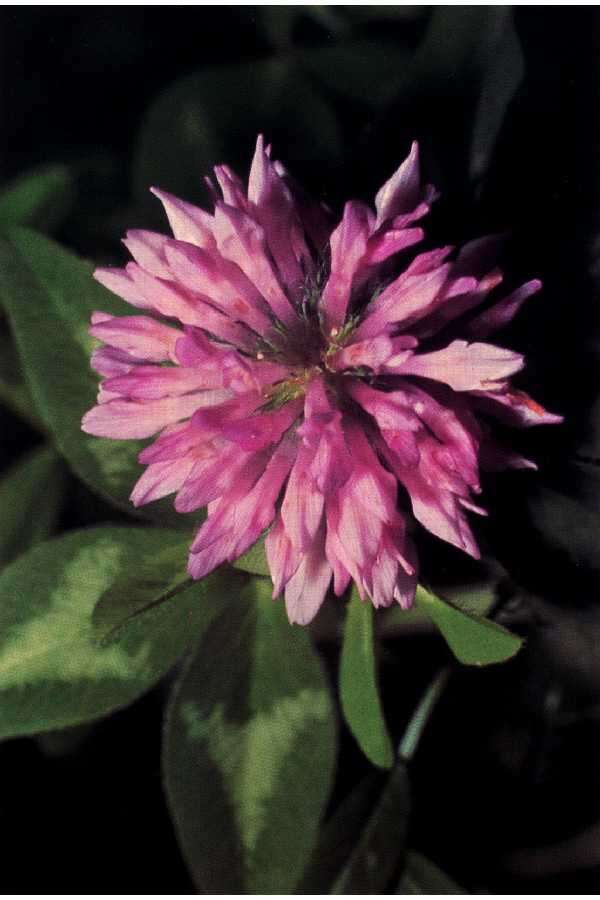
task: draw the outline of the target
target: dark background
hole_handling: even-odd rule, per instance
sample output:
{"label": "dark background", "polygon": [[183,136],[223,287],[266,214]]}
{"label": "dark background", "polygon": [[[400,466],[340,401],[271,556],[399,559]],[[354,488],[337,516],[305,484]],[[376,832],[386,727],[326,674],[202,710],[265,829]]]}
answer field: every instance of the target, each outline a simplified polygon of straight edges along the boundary
{"label": "dark background", "polygon": [[[521,385],[566,419],[565,426],[516,436],[516,445],[540,462],[540,475],[514,473],[492,479],[485,489],[492,518],[478,533],[487,553],[499,559],[508,572],[507,589],[496,615],[529,636],[526,651],[506,667],[455,673],[422,745],[414,770],[413,846],[429,854],[469,891],[596,893],[600,885],[600,670],[598,601],[600,436],[597,421],[600,188],[600,17],[591,8],[293,7],[103,8],[5,7],[0,14],[0,175],[5,181],[41,163],[65,162],[73,175],[73,201],[55,236],[95,261],[120,261],[119,238],[126,227],[159,225],[157,212],[142,192],[153,181],[200,201],[206,162],[226,161],[247,168],[255,135],[263,129],[274,142],[277,156],[335,208],[347,195],[368,198],[405,156],[413,137],[421,141],[426,175],[443,192],[431,221],[432,239],[455,243],[486,232],[509,231],[511,238],[505,266],[511,278],[541,277],[546,287],[512,327],[506,344],[527,353],[529,364]],[[192,893],[162,798],[159,761],[162,688],[108,720],[64,734],[9,742],[0,748],[0,832],[2,836],[2,889],[7,893]],[[440,640],[422,636],[387,638],[382,657],[385,707],[398,734],[427,678],[448,658]],[[63,513],[62,529],[119,518],[73,481]],[[38,440],[34,431],[3,409],[0,460],[5,466]],[[342,741],[339,796],[368,769],[347,734]],[[436,572],[457,572],[464,563],[452,552],[424,540],[421,553]],[[181,89],[205,128],[197,142],[174,83],[193,76]],[[268,77],[258,76],[265,59],[275,63],[271,103]],[[333,666],[337,648],[324,644]],[[547,848],[517,856],[515,850]]]}

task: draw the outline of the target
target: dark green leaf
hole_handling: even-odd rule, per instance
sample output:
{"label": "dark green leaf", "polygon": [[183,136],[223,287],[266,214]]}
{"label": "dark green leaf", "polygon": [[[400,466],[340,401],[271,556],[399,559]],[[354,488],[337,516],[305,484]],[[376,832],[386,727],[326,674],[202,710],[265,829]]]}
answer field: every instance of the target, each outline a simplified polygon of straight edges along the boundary
{"label": "dark green leaf", "polygon": [[348,861],[330,893],[341,894],[369,894],[386,893],[388,886],[403,859],[407,830],[410,805],[410,797],[408,773],[404,761],[398,761],[388,778],[377,804],[372,812]]}
{"label": "dark green leaf", "polygon": [[4,566],[21,553],[50,536],[57,522],[61,505],[66,472],[60,459],[52,448],[42,447],[34,450],[3,473],[0,484],[0,567]]}
{"label": "dark green leaf", "polygon": [[114,581],[99,599],[93,610],[92,617],[95,638],[101,642],[111,638],[135,616],[171,599],[180,592],[192,586],[193,582],[188,576],[186,567],[188,551],[187,544],[179,540],[160,547],[154,555],[142,557],[132,571],[124,573]]}
{"label": "dark green leaf", "polygon": [[[436,585],[436,589],[454,605],[464,612],[481,616],[487,615],[498,600],[498,586],[500,581],[506,579],[506,573],[499,564],[486,561],[478,564],[477,570],[471,574],[470,579],[459,584]],[[432,630],[433,626],[431,619],[422,607],[415,603],[411,609],[405,610],[395,603],[393,606],[379,612],[375,619],[376,633],[386,637],[407,632]]]}
{"label": "dark green leaf", "polygon": [[463,611],[420,586],[417,591],[416,602],[419,607],[424,610],[438,628],[456,657],[460,662],[470,665],[483,665],[505,661],[515,655],[523,643],[522,639],[499,625],[480,616]]}
{"label": "dark green leaf", "polygon": [[360,836],[364,824],[368,819],[377,796],[377,787],[381,788],[381,774],[373,771],[359,783],[341,803],[335,812],[321,829],[319,840],[298,889],[298,894],[321,894],[328,893],[338,874],[350,856]]}
{"label": "dark green leaf", "polygon": [[283,604],[271,600],[269,582],[254,578],[240,601],[217,618],[206,634],[172,699],[165,732],[165,766],[167,793],[183,851],[198,888],[205,893],[292,893],[309,859],[330,790],[335,753],[335,717],[325,676],[306,630],[288,625]]}
{"label": "dark green leaf", "polygon": [[233,563],[234,567],[252,574],[267,576],[271,575],[269,569],[265,553],[264,542],[262,538],[242,556]]}
{"label": "dark green leaf", "polygon": [[524,75],[524,60],[519,40],[515,30],[511,7],[502,7],[496,10],[497,16],[492,18],[490,31],[491,39],[483,71],[483,75],[477,111],[475,115],[470,153],[470,175],[475,179],[480,179],[485,175],[497,141],[508,107],[515,95]]}
{"label": "dark green leaf", "polygon": [[487,580],[483,580],[468,584],[446,586],[443,591],[444,596],[455,606],[465,613],[484,617],[492,608],[498,599],[497,590],[500,577],[499,570],[491,571]]}
{"label": "dark green leaf", "polygon": [[387,20],[391,21],[398,20],[402,21],[415,19],[426,15],[428,11],[423,5],[395,4],[383,5],[377,4],[340,6],[334,11],[349,23],[356,24],[370,23],[374,21]]}
{"label": "dark green leaf", "polygon": [[367,757],[374,765],[384,768],[391,768],[394,760],[393,748],[385,722],[378,689],[373,630],[373,608],[370,602],[362,602],[355,588],[347,606],[343,643],[340,664],[340,693],[342,709],[345,719],[356,740]]}
{"label": "dark green leaf", "polygon": [[[92,267],[47,238],[25,229],[12,229],[9,242],[0,242],[0,292],[11,322],[23,368],[37,408],[54,437],[57,447],[80,478],[106,498],[131,511],[128,497],[143,468],[136,461],[142,445],[139,441],[121,441],[97,438],[81,432],[81,417],[95,402],[99,377],[90,369],[90,355],[94,343],[88,332],[90,316],[95,309],[115,314],[131,314],[131,309],[92,279]],[[189,523],[189,519],[175,515],[168,500],[150,507],[146,515],[159,517],[178,526]]]}
{"label": "dark green leaf", "polygon": [[409,850],[406,857],[406,861],[400,882],[395,892],[397,894],[465,894],[464,889],[460,887],[434,863],[416,851]]}
{"label": "dark green leaf", "polygon": [[[600,552],[598,538],[600,526],[600,509],[593,510],[580,499],[543,486],[534,491],[527,505],[533,526],[543,537],[550,548],[564,552],[568,557],[570,563],[578,567],[582,566],[600,572]],[[588,492],[594,497],[590,489],[593,484],[593,477],[596,473],[592,471],[586,482]]]}
{"label": "dark green leaf", "polygon": [[[13,413],[36,430],[44,431],[45,427],[39,418],[30,392],[21,375],[21,367],[13,341],[8,334],[0,335],[0,402]],[[0,305],[3,300],[0,294]]]}
{"label": "dark green leaf", "polygon": [[[136,569],[169,546],[174,561],[187,552],[179,532],[148,528],[98,528],[73,532],[38,546],[7,567],[0,576],[0,737],[28,734],[78,724],[128,704],[155,683],[197,639],[237,585],[217,574],[198,582],[160,605],[150,605],[146,611],[124,617],[123,625],[101,640],[97,638],[92,616],[97,603],[126,572],[134,582]],[[166,583],[175,574],[171,565],[164,573]]]}
{"label": "dark green leaf", "polygon": [[43,230],[50,230],[60,222],[71,204],[73,197],[73,182],[71,174],[64,165],[47,165],[25,173],[0,189],[0,226],[12,225],[30,225]]}
{"label": "dark green leaf", "polygon": [[262,131],[271,141],[281,135],[285,141],[286,163],[324,162],[339,152],[341,142],[336,121],[326,102],[319,96],[292,59],[283,58],[208,69],[178,81],[164,91],[150,109],[144,122],[137,150],[134,169],[136,194],[145,204],[148,214],[155,218],[160,215],[157,202],[148,196],[148,189],[152,184],[173,192],[193,202],[202,199],[202,176],[211,174],[213,165],[224,162],[247,170],[257,134]]}
{"label": "dark green leaf", "polygon": [[303,69],[309,73],[317,82],[333,92],[376,107],[384,105],[392,100],[406,80],[406,70],[411,61],[412,54],[406,49],[396,43],[367,40],[359,40],[330,47],[302,51],[297,57]]}
{"label": "dark green leaf", "polygon": [[302,13],[302,7],[263,5],[258,11],[259,18],[267,40],[279,51],[288,50],[292,44],[293,31],[297,19]]}

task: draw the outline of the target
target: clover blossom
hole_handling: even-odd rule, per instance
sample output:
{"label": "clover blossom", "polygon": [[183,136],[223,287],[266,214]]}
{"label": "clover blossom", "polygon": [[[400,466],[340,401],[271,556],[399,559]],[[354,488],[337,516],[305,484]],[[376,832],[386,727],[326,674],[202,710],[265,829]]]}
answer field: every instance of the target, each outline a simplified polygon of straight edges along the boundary
{"label": "clover blossom", "polygon": [[97,269],[96,279],[139,311],[123,318],[95,312],[90,333],[103,344],[93,352],[92,365],[103,378],[97,404],[82,420],[85,432],[118,440],[157,437],[138,457],[146,468],[130,496],[135,506],[175,493],[175,509],[184,514],[208,506],[208,516],[191,543],[188,569],[195,580],[245,553],[263,534],[276,597],[283,591],[290,622],[306,624],[313,618],[330,588],[340,596],[352,581],[375,606],[412,605],[419,566],[407,524],[412,517],[433,534],[477,558],[479,552],[466,514],[486,514],[476,499],[481,491],[479,469],[536,466],[493,440],[490,422],[527,426],[561,421],[509,383],[525,362],[520,354],[486,342],[489,335],[509,322],[525,300],[542,286],[536,279],[497,299],[502,274],[493,263],[494,239],[474,240],[457,253],[450,247],[406,255],[424,236],[421,223],[436,195],[420,183],[418,145],[376,195],[374,208],[353,200],[346,203],[340,222],[303,192],[259,136],[247,185],[225,165],[215,167],[212,214],[154,188],[165,209],[174,237],[139,230],[129,231],[124,242],[134,260],[121,269]]}

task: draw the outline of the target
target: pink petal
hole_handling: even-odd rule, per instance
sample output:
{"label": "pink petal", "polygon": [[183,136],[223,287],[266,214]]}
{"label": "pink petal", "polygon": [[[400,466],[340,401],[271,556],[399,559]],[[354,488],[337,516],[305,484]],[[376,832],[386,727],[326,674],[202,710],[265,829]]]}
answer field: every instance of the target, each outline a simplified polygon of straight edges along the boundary
{"label": "pink petal", "polygon": [[285,379],[290,373],[284,366],[268,361],[253,361],[229,348],[220,347],[209,341],[199,329],[186,328],[184,336],[177,341],[176,348],[177,361],[184,367],[199,368],[206,372],[207,378],[215,377],[215,373],[219,373],[224,386],[229,387],[237,393],[244,393],[250,390],[260,390],[264,387]]}
{"label": "pink petal", "polygon": [[152,309],[152,306],[138,286],[133,281],[128,273],[125,269],[111,268],[97,268],[93,274],[94,279],[104,286],[110,291],[124,300],[131,305],[137,308],[148,309]]}
{"label": "pink petal", "polygon": [[379,264],[393,255],[424,239],[425,233],[422,228],[411,228],[409,229],[392,229],[381,233],[374,236],[369,240],[366,258],[364,262],[369,265]]}
{"label": "pink petal", "polygon": [[350,344],[338,351],[329,358],[329,365],[338,371],[365,366],[377,373],[381,368],[394,354],[394,342],[384,334],[373,338]]}
{"label": "pink petal", "polygon": [[171,281],[162,280],[150,274],[135,263],[128,263],[127,272],[150,306],[163,316],[177,319],[184,324],[193,325],[202,325],[198,310],[199,304],[193,302],[192,298]]}
{"label": "pink petal", "polygon": [[196,460],[191,456],[155,463],[148,466],[136,484],[130,496],[131,501],[135,507],[157,500],[179,490],[192,468]]}
{"label": "pink petal", "polygon": [[332,569],[325,556],[323,548],[323,538],[316,538],[312,547],[303,557],[296,571],[287,583],[285,590],[285,601],[288,618],[291,624],[307,625],[315,616],[324,600],[330,585],[332,576]]}
{"label": "pink petal", "polygon": [[181,285],[189,291],[202,295],[233,319],[243,322],[262,335],[270,331],[272,324],[266,312],[266,305],[256,290],[236,266],[210,254],[206,251],[181,242],[172,241],[166,245],[166,255],[172,272]]}
{"label": "pink petal", "polygon": [[375,227],[379,227],[383,222],[399,214],[409,212],[417,206],[421,198],[420,183],[419,149],[417,142],[413,142],[409,155],[397,170],[378,192],[375,199],[375,205],[377,212],[377,217]]}
{"label": "pink petal", "polygon": [[195,298],[171,282],[166,282],[150,275],[134,263],[130,263],[127,268],[132,278],[154,310],[164,316],[177,319],[183,324],[202,328],[219,338],[245,349],[252,349],[256,341],[242,325],[232,322],[230,318],[199,298]]}
{"label": "pink petal", "polygon": [[210,378],[205,371],[178,367],[168,368],[160,366],[141,366],[136,367],[126,374],[110,378],[103,384],[105,388],[129,399],[149,400],[158,399],[169,396],[176,396],[200,390],[224,388],[223,372],[215,371]]}
{"label": "pink petal", "polygon": [[330,237],[331,263],[330,273],[321,298],[321,312],[328,330],[341,326],[345,319],[350,299],[353,279],[365,255],[369,236],[372,229],[373,219],[371,211],[363,204],[356,201],[350,201],[345,206],[342,220]]}
{"label": "pink petal", "polygon": [[118,439],[139,439],[151,436],[170,424],[189,417],[200,407],[218,403],[230,395],[225,391],[205,391],[205,392],[144,402],[117,399],[94,407],[82,419],[82,431],[101,437],[110,437]]}
{"label": "pink petal", "polygon": [[508,324],[517,313],[522,305],[528,298],[541,289],[542,283],[538,280],[532,280],[523,285],[499,302],[475,316],[467,325],[465,331],[466,335],[471,338],[485,339],[492,333]]}
{"label": "pink petal", "polygon": [[283,323],[289,326],[295,323],[297,319],[296,313],[283,291],[267,254],[264,230],[246,214],[226,204],[218,203],[215,210],[215,222],[214,231],[219,250],[224,257],[236,263],[265,299],[273,312]]}
{"label": "pink petal", "polygon": [[214,167],[215,176],[221,190],[222,196],[225,203],[245,211],[249,211],[249,205],[245,190],[242,181],[230,167],[226,165],[218,165]]}
{"label": "pink petal", "polygon": [[279,595],[300,564],[302,556],[301,552],[294,548],[287,535],[280,515],[277,516],[265,539],[265,551],[268,565],[274,585],[273,594],[274,599]]}
{"label": "pink petal", "polygon": [[306,550],[314,541],[322,519],[325,501],[324,495],[319,489],[315,481],[310,475],[309,470],[312,455],[306,446],[301,446],[297,457],[289,477],[281,509],[281,518],[287,535],[292,545],[300,551]]}
{"label": "pink petal", "polygon": [[275,515],[275,502],[293,462],[293,444],[280,445],[273,455],[263,474],[249,491],[249,484],[240,480],[231,493],[223,496],[209,512],[209,517],[201,527],[192,545],[188,568],[190,575],[196,579],[201,578],[222,562],[234,560],[255,543],[261,534],[271,523]]}
{"label": "pink petal", "polygon": [[165,259],[164,250],[168,238],[161,234],[143,230],[129,230],[123,242],[136,262],[151,274],[167,280],[172,277]]}
{"label": "pink petal", "polygon": [[409,491],[413,513],[419,522],[434,535],[462,550],[476,559],[480,559],[480,553],[470,528],[456,498],[448,492],[440,492],[436,493],[415,479],[406,478],[402,480]]}
{"label": "pink petal", "polygon": [[259,135],[249,177],[248,198],[256,208],[256,216],[264,230],[269,248],[283,282],[288,289],[295,289],[301,282],[305,273],[301,261],[312,266],[312,260],[303,238],[302,231],[290,190],[265,151],[263,138]]}
{"label": "pink petal", "polygon": [[409,395],[402,391],[382,392],[362,383],[357,383],[351,387],[351,395],[375,420],[386,442],[396,453],[404,465],[410,466],[418,464],[420,454],[415,435],[422,427],[420,419],[415,411]]}
{"label": "pink petal", "polygon": [[490,414],[509,425],[524,427],[549,424],[559,424],[565,420],[563,416],[550,413],[523,391],[515,390],[507,390],[505,391],[474,391],[472,395],[477,407],[487,414]]}
{"label": "pink petal", "polygon": [[91,368],[103,376],[112,377],[125,374],[142,361],[139,358],[133,357],[126,352],[112,347],[103,346],[95,349],[92,353],[91,360]]}
{"label": "pink petal", "polygon": [[502,273],[498,270],[493,270],[479,280],[466,276],[456,277],[456,265],[453,270],[453,276],[429,314],[413,327],[413,331],[421,338],[435,335],[450,322],[469,311],[483,302],[491,291],[499,285],[503,279]]}
{"label": "pink petal", "polygon": [[346,481],[352,469],[352,464],[342,425],[342,415],[330,398],[323,379],[315,377],[311,382],[305,396],[304,415],[304,422],[297,430],[298,436],[302,438],[302,443],[313,453],[309,471],[310,476],[314,480],[320,492],[327,496]]}
{"label": "pink petal", "polygon": [[143,449],[138,456],[138,462],[145,464],[176,459],[184,456],[191,450],[198,452],[201,445],[205,443],[207,439],[202,430],[197,428],[193,418],[188,421],[168,426],[153,443]]}
{"label": "pink petal", "polygon": [[162,203],[174,236],[178,240],[185,241],[200,247],[210,248],[216,246],[212,233],[212,218],[208,213],[193,205],[153,186],[151,191]]}
{"label": "pink petal", "polygon": [[234,445],[221,447],[212,454],[197,460],[186,481],[179,491],[175,501],[175,510],[185,513],[206,506],[233,489],[242,474],[246,478],[253,474],[255,479],[264,471],[268,456],[263,453],[252,453],[244,451]]}
{"label": "pink petal", "polygon": [[483,343],[469,344],[465,341],[453,341],[449,346],[441,350],[426,354],[415,354],[395,369],[395,374],[420,376],[445,383],[457,391],[497,389],[502,388],[502,380],[520,370],[525,365],[522,355],[496,346]]}
{"label": "pink petal", "polygon": [[396,585],[394,591],[394,598],[404,610],[411,608],[414,602],[416,590],[418,582],[418,557],[413,542],[407,537],[404,548],[404,556],[413,568],[413,574],[408,574],[403,568],[398,569]]}
{"label": "pink petal", "polygon": [[151,317],[143,316],[106,317],[101,320],[94,318],[100,314],[94,314],[89,332],[94,337],[112,347],[125,352],[138,359],[150,362],[162,362],[175,359],[175,346],[182,333],[176,329],[158,322]]}
{"label": "pink petal", "polygon": [[295,207],[303,228],[316,250],[320,253],[324,252],[328,243],[332,228],[331,218],[329,209],[323,204],[315,201],[308,195],[300,185],[289,173],[281,162],[275,160],[274,165],[277,173],[284,181],[292,195]]}
{"label": "pink petal", "polygon": [[377,335],[391,324],[403,323],[405,326],[416,317],[425,315],[436,301],[448,278],[451,268],[451,264],[444,264],[434,269],[414,275],[403,274],[389,285],[370,305],[366,317],[353,335],[356,340],[360,340]]}
{"label": "pink petal", "polygon": [[284,433],[289,429],[302,410],[302,400],[296,400],[286,404],[278,410],[270,412],[256,412],[245,418],[231,421],[223,425],[221,433],[226,439],[234,442],[246,450],[258,450],[279,441]]}

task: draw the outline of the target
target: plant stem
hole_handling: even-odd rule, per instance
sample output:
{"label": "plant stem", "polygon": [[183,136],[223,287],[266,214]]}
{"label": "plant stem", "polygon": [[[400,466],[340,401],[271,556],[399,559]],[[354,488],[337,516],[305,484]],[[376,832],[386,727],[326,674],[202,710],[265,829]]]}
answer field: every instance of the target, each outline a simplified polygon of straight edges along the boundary
{"label": "plant stem", "polygon": [[422,696],[400,742],[398,749],[399,757],[407,763],[413,758],[419,745],[423,733],[427,725],[434,708],[442,693],[448,681],[451,669],[447,667],[438,672]]}

